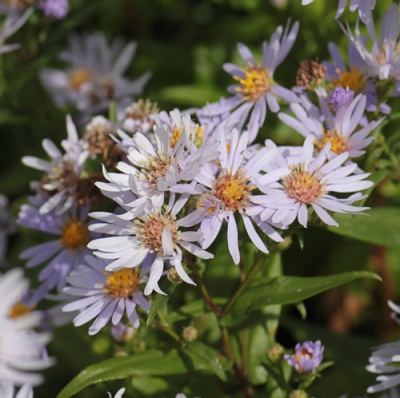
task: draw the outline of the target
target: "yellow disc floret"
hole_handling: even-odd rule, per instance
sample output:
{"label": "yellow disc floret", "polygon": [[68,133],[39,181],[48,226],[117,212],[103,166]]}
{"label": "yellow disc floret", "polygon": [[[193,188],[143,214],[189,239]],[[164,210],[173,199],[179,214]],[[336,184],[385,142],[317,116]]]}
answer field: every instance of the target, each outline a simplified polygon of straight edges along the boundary
{"label": "yellow disc floret", "polygon": [[344,152],[348,151],[349,147],[347,138],[340,134],[335,129],[332,133],[330,130],[325,131],[323,137],[315,142],[317,150],[321,150],[327,143],[331,142],[331,151],[339,155]]}
{"label": "yellow disc floret", "polygon": [[239,170],[236,174],[231,174],[231,172],[224,170],[214,184],[213,188],[213,192],[218,199],[222,202],[224,210],[234,211],[239,211],[248,206],[250,197],[250,193],[255,187],[249,184],[249,179],[245,176],[245,172],[243,170]]}
{"label": "yellow disc floret", "polygon": [[104,288],[104,292],[114,298],[127,298],[132,296],[138,289],[140,285],[139,272],[137,268],[133,269],[129,268],[125,268],[114,272],[110,274],[106,273],[105,274],[107,281],[107,283]]}
{"label": "yellow disc floret", "polygon": [[365,86],[366,82],[364,74],[359,67],[355,67],[350,69],[343,72],[336,68],[337,77],[332,80],[335,86],[339,87],[344,88],[348,87],[350,90],[354,91],[355,95],[356,95],[362,92]]}
{"label": "yellow disc floret", "polygon": [[79,90],[82,85],[88,82],[92,79],[93,73],[92,71],[86,68],[79,68],[77,69],[76,69],[70,73],[69,78],[70,87],[75,90]]}
{"label": "yellow disc floret", "polygon": [[243,69],[245,76],[243,77],[234,77],[240,84],[240,86],[235,88],[235,91],[246,101],[256,101],[264,95],[270,90],[271,80],[268,69],[262,67],[258,67],[251,65]]}
{"label": "yellow disc floret", "polygon": [[90,239],[89,231],[86,224],[79,220],[69,220],[65,225],[62,232],[62,242],[66,248],[74,251],[83,249],[86,246]]}

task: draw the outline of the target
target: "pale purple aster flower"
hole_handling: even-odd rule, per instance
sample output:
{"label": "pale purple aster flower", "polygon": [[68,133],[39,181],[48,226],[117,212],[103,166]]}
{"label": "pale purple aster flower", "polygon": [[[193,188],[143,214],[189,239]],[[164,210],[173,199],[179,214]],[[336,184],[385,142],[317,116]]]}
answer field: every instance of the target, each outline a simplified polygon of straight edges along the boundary
{"label": "pale purple aster flower", "polygon": [[328,103],[336,112],[341,108],[347,108],[353,100],[354,98],[354,91],[350,90],[348,87],[344,88],[340,87],[335,87],[328,97]]}
{"label": "pale purple aster flower", "polygon": [[[304,142],[300,163],[289,164],[283,157],[276,157],[276,168],[258,179],[257,186],[265,195],[258,195],[252,200],[265,208],[269,217],[274,210],[271,221],[275,223],[279,222],[287,226],[294,222],[296,218],[301,225],[307,228],[308,216],[308,207],[311,206],[318,217],[327,225],[339,226],[328,212],[335,212],[357,214],[369,208],[365,207],[350,206],[351,204],[363,198],[362,194],[358,192],[373,186],[372,182],[363,180],[370,175],[366,173],[351,175],[358,166],[354,163],[343,166],[350,155],[346,152],[336,156],[331,160],[326,159],[330,149],[330,143],[326,144],[314,158],[314,138],[311,134]],[[357,192],[347,198],[340,199],[330,194],[335,192],[342,193]]]}
{"label": "pale purple aster flower", "polygon": [[115,101],[120,106],[125,106],[132,102],[132,96],[141,94],[150,76],[149,71],[134,81],[130,81],[123,76],[130,64],[135,53],[136,42],[129,42],[126,46],[120,38],[116,38],[109,46],[103,33],[97,33],[81,35],[74,34],[69,37],[69,48],[60,53],[60,59],[66,62],[68,66],[66,71],[44,68],[40,74],[41,80],[45,87],[50,91],[57,106],[62,107],[71,105],[75,107],[86,115],[102,111],[108,108],[110,101]]}
{"label": "pale purple aster flower", "polygon": [[285,113],[279,113],[280,120],[297,131],[305,137],[314,136],[316,146],[320,151],[327,143],[331,143],[330,151],[337,155],[348,152],[349,158],[355,158],[365,154],[365,148],[375,139],[370,134],[381,122],[382,120],[368,122],[362,127],[362,119],[364,115],[366,104],[366,97],[363,95],[359,95],[346,107],[341,107],[333,114],[329,108],[326,99],[320,96],[319,101],[323,122],[320,117],[310,116],[303,108],[300,104],[291,104],[290,109],[294,112],[295,118]]}
{"label": "pale purple aster flower", "polygon": [[356,27],[354,37],[348,24],[344,27],[342,27],[346,34],[353,43],[362,58],[368,66],[370,75],[381,80],[393,79],[394,80],[398,79],[400,75],[400,55],[398,51],[399,39],[398,5],[393,2],[391,8],[384,13],[381,26],[380,36],[378,39],[375,29],[374,23],[371,19],[367,24],[368,31],[372,41],[372,48],[369,50],[365,41],[360,33],[358,23]]}
{"label": "pale purple aster flower", "polygon": [[307,341],[301,344],[297,343],[295,347],[295,353],[292,355],[285,354],[284,357],[289,364],[291,366],[298,372],[315,372],[315,371],[321,363],[323,359],[323,354],[324,348],[319,340],[315,342]]}
{"label": "pale purple aster flower", "polygon": [[122,129],[127,132],[132,133],[140,132],[144,134],[151,132],[158,116],[159,112],[157,105],[157,103],[153,103],[149,100],[144,101],[143,99],[140,99],[127,107],[126,106],[123,116],[119,117],[121,121]]}
{"label": "pale purple aster flower", "polygon": [[281,237],[268,222],[252,217],[253,199],[252,191],[256,188],[255,183],[257,177],[261,175],[262,171],[278,152],[276,148],[271,150],[265,148],[253,154],[249,159],[245,159],[249,136],[246,131],[240,135],[237,129],[233,129],[230,143],[225,142],[225,136],[221,128],[219,147],[221,156],[217,159],[220,166],[217,168],[207,167],[195,178],[199,184],[196,189],[200,195],[197,206],[206,210],[200,228],[204,236],[202,247],[207,248],[212,244],[218,235],[223,224],[227,221],[228,227],[228,248],[234,262],[238,264],[240,260],[240,254],[238,240],[238,230],[236,218],[237,213],[242,218],[246,231],[251,240],[260,251],[268,254],[268,250],[253,224],[254,223],[266,234],[275,241],[282,241]]}
{"label": "pale purple aster flower", "polygon": [[86,244],[97,235],[88,231],[89,220],[87,219],[88,213],[88,207],[83,207],[73,206],[70,211],[61,214],[57,214],[53,211],[42,215],[39,210],[41,206],[41,200],[36,197],[30,197],[31,204],[21,206],[20,212],[18,218],[18,223],[25,227],[57,236],[56,238],[23,251],[20,255],[21,258],[28,260],[26,264],[28,268],[37,266],[41,264],[47,264],[43,270],[39,273],[39,280],[42,284],[37,293],[37,298],[41,299],[46,293],[56,287],[59,292],[64,286],[67,275],[80,264],[82,264],[85,257],[91,253]]}
{"label": "pale purple aster flower", "polygon": [[149,269],[149,278],[144,291],[146,296],[153,291],[164,294],[158,285],[159,280],[163,273],[165,266],[175,268],[180,278],[187,283],[194,284],[186,272],[182,264],[182,249],[202,259],[211,259],[213,255],[202,249],[197,244],[201,239],[203,234],[199,231],[193,231],[191,228],[203,219],[203,210],[199,209],[191,212],[182,218],[178,216],[190,195],[183,195],[175,201],[175,194],[170,194],[168,206],[164,209],[160,207],[154,208],[132,221],[122,219],[115,214],[103,212],[97,212],[90,214],[95,218],[104,222],[98,224],[94,224],[89,228],[93,231],[109,234],[115,236],[93,240],[87,245],[90,249],[95,250],[94,254],[99,257],[114,260],[106,266],[106,271],[115,271],[127,268],[133,268],[143,264],[145,270]]}
{"label": "pale purple aster flower", "polygon": [[220,102],[207,105],[199,112],[199,117],[203,120],[208,118],[212,120],[215,116],[228,115],[223,122],[230,127],[234,126],[241,130],[250,115],[247,127],[249,134],[249,142],[254,141],[260,128],[264,122],[268,108],[273,112],[279,111],[280,107],[277,97],[289,103],[298,102],[298,97],[291,91],[277,84],[273,78],[276,69],[285,58],[293,46],[300,24],[296,22],[290,30],[288,23],[285,29],[280,25],[274,33],[269,42],[265,41],[262,48],[262,60],[260,64],[256,61],[248,47],[241,43],[237,46],[239,54],[245,62],[245,69],[230,63],[223,64],[225,71],[231,74],[238,83],[227,88],[233,96]]}
{"label": "pale purple aster flower", "polygon": [[33,398],[33,391],[32,386],[28,383],[24,384],[20,389],[15,396],[15,389],[13,383],[9,381],[0,381],[0,397],[5,398]]}
{"label": "pale purple aster flower", "polygon": [[42,316],[39,312],[33,311],[17,316],[13,314],[13,308],[22,298],[23,294],[27,291],[29,284],[24,277],[21,269],[16,268],[0,276],[0,380],[7,380],[16,385],[22,385],[28,382],[34,386],[40,384],[43,380],[42,375],[36,372],[49,367],[54,361],[47,357],[45,347],[52,337],[49,333],[39,332],[34,331],[41,321]]}
{"label": "pale purple aster flower", "polygon": [[64,288],[64,292],[80,299],[71,302],[63,307],[63,311],[67,312],[76,311],[80,313],[74,318],[73,323],[77,327],[95,319],[89,329],[89,334],[93,335],[98,333],[110,320],[114,326],[119,324],[125,314],[134,328],[138,328],[140,324],[138,315],[136,309],[137,306],[141,307],[145,312],[149,312],[151,306],[149,302],[143,295],[139,288],[144,280],[141,280],[138,268],[126,268],[110,273],[104,272],[107,264],[102,260],[89,256],[85,259],[87,265],[80,265],[76,270],[72,270],[67,279],[69,286]]}
{"label": "pale purple aster flower", "polygon": [[6,19],[3,24],[0,30],[0,54],[2,54],[20,48],[20,44],[16,44],[6,45],[4,43],[8,37],[12,35],[24,25],[30,17],[34,11],[33,7],[28,8],[21,16],[20,12],[16,6],[16,1],[13,1],[7,9],[7,14]]}
{"label": "pale purple aster flower", "polygon": [[[124,393],[125,393],[125,388],[122,388],[118,390],[118,391],[114,397],[115,398],[122,398]],[[108,394],[108,398],[113,398],[111,393],[109,391]]]}
{"label": "pale purple aster flower", "polygon": [[[361,20],[366,24],[370,22],[372,18],[371,10],[376,6],[376,0],[350,0],[350,11],[353,12],[358,9],[358,13]],[[338,8],[337,10],[336,19],[338,19],[342,14],[347,4],[348,0],[339,0]]]}
{"label": "pale purple aster flower", "polygon": [[43,11],[46,16],[53,17],[57,19],[63,19],[67,14],[69,10],[69,4],[68,0],[44,0],[44,1],[41,5],[41,7]]}
{"label": "pale purple aster flower", "polygon": [[142,213],[150,201],[152,206],[159,207],[164,203],[165,194],[170,191],[196,193],[194,190],[195,184],[193,180],[200,171],[204,164],[216,158],[218,154],[216,145],[202,145],[198,149],[194,143],[196,137],[192,132],[192,125],[189,114],[183,118],[184,124],[179,137],[175,140],[167,126],[155,127],[154,132],[155,144],[141,133],[136,133],[132,138],[125,135],[120,130],[120,135],[123,139],[121,147],[127,152],[127,161],[117,163],[117,169],[123,173],[108,173],[103,169],[103,173],[109,183],[100,182],[96,184],[101,190],[103,194],[111,198],[121,205],[137,211],[131,214],[131,219]]}
{"label": "pale purple aster flower", "polygon": [[69,209],[74,203],[74,198],[72,194],[76,191],[79,179],[83,170],[89,153],[84,144],[83,140],[80,140],[75,126],[72,121],[71,117],[67,115],[67,127],[68,139],[62,141],[61,145],[65,151],[64,155],[50,139],[43,139],[43,148],[51,159],[51,161],[44,160],[30,156],[26,156],[22,158],[22,163],[28,166],[46,173],[40,184],[40,189],[52,194],[42,205],[39,209],[40,213],[44,214],[56,209],[56,213],[62,213]]}
{"label": "pale purple aster flower", "polygon": [[[348,63],[347,66],[336,44],[331,42],[327,45],[333,62],[324,62],[323,64],[327,67],[327,71],[325,75],[325,79],[336,87],[352,90],[355,96],[362,94],[366,95],[367,101],[366,110],[370,112],[376,112],[377,101],[376,92],[376,82],[369,73],[369,69],[367,64],[363,59],[352,41],[348,42]],[[388,114],[392,110],[386,103],[380,103],[379,110],[383,113]],[[364,42],[366,42],[365,38],[361,37]]]}
{"label": "pale purple aster flower", "polygon": [[[373,373],[379,374],[376,380],[379,383],[371,386],[367,389],[367,393],[374,393],[387,390],[400,384],[400,370],[398,366],[394,366],[390,363],[400,362],[400,340],[392,343],[384,344],[374,348],[372,354],[369,359],[369,365],[365,368],[369,371]],[[400,324],[398,316],[400,313],[400,306],[388,300],[388,305],[394,312],[391,313],[393,319]]]}

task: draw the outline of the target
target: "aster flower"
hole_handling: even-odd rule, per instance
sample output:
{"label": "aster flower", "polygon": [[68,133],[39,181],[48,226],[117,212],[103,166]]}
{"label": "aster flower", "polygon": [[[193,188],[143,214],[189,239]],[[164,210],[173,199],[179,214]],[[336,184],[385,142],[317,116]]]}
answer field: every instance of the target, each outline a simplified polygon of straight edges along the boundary
{"label": "aster flower", "polygon": [[95,157],[102,154],[105,159],[110,149],[115,143],[111,138],[111,134],[115,132],[115,128],[111,122],[103,116],[99,115],[92,118],[85,128],[83,139],[88,145],[88,149],[91,157]]}
{"label": "aster flower", "polygon": [[80,264],[82,264],[85,256],[91,254],[85,245],[97,235],[91,233],[88,229],[88,207],[83,207],[73,206],[70,211],[61,214],[57,214],[53,211],[46,214],[41,214],[39,210],[41,207],[41,200],[36,197],[30,197],[31,204],[21,206],[20,212],[18,218],[18,223],[28,228],[58,236],[57,238],[38,245],[24,251],[20,254],[20,258],[28,260],[26,265],[28,268],[37,266],[44,263],[48,263],[39,275],[39,280],[43,283],[37,294],[39,300],[48,292],[54,288],[60,291],[64,286],[67,275]]}
{"label": "aster flower", "polygon": [[349,158],[357,158],[365,153],[365,149],[375,138],[369,135],[380,123],[382,119],[370,122],[361,127],[362,119],[364,115],[366,104],[366,96],[359,95],[351,101],[347,107],[342,106],[333,114],[329,108],[327,102],[323,97],[319,96],[319,100],[320,108],[324,122],[321,122],[321,116],[309,116],[300,104],[292,104],[290,108],[294,113],[296,118],[284,113],[279,113],[280,120],[297,131],[305,137],[314,136],[316,146],[320,151],[327,143],[331,144],[330,151],[338,155],[348,151]]}
{"label": "aster flower", "polygon": [[[280,222],[285,225],[290,225],[296,218],[301,225],[307,228],[308,216],[308,206],[312,207],[318,217],[327,225],[338,226],[336,222],[327,211],[335,212],[357,214],[369,208],[350,205],[364,197],[358,191],[370,188],[374,184],[364,179],[369,176],[368,172],[355,175],[351,175],[358,166],[354,163],[344,166],[342,165],[348,158],[349,154],[345,152],[328,161],[327,157],[331,144],[327,143],[314,159],[314,136],[308,136],[303,146],[300,163],[289,164],[283,157],[277,157],[275,169],[258,179],[257,187],[266,195],[257,195],[252,201],[265,207],[268,215],[275,210],[271,220],[276,223]],[[335,198],[330,192],[351,193],[356,193],[344,199]]]}
{"label": "aster flower", "polygon": [[[398,366],[396,366],[400,361],[400,340],[392,343],[384,344],[374,348],[372,354],[369,359],[369,365],[366,367],[368,371],[379,375],[376,380],[379,383],[371,386],[367,389],[367,393],[374,393],[387,390],[400,384],[400,370]],[[400,323],[398,316],[400,313],[400,307],[391,301],[388,302],[389,307],[393,310],[392,317],[397,323]]]}
{"label": "aster flower", "polygon": [[372,41],[372,47],[370,51],[367,47],[367,44],[360,33],[358,23],[355,30],[355,35],[352,34],[348,24],[343,29],[358,51],[361,57],[368,66],[370,75],[376,77],[381,80],[396,79],[400,76],[400,55],[397,50],[398,46],[399,29],[398,18],[398,5],[393,2],[391,8],[384,13],[381,26],[382,26],[379,39],[377,37],[374,24],[372,20],[368,21],[367,25],[368,31]]}
{"label": "aster flower", "polygon": [[268,223],[257,218],[252,219],[249,215],[254,205],[252,191],[256,188],[255,181],[261,174],[262,170],[274,157],[278,152],[276,148],[271,150],[265,148],[256,153],[248,159],[245,158],[249,137],[247,132],[240,134],[235,128],[232,132],[232,139],[230,143],[225,142],[225,136],[221,130],[219,146],[220,156],[217,161],[221,165],[215,171],[210,167],[204,169],[195,179],[201,184],[196,188],[200,196],[197,207],[205,209],[205,215],[200,228],[204,235],[203,248],[207,248],[215,241],[225,220],[228,225],[228,243],[229,251],[235,264],[239,264],[240,258],[238,239],[238,228],[236,218],[237,213],[242,218],[247,234],[258,249],[267,254],[268,250],[260,237],[253,224],[254,222],[266,234],[276,241],[282,241],[281,237]]}
{"label": "aster flower", "polygon": [[69,10],[69,4],[68,0],[44,0],[44,1],[41,5],[41,7],[43,11],[46,16],[53,17],[57,19],[63,19],[67,14]]}
{"label": "aster flower", "polygon": [[50,91],[57,106],[61,107],[71,105],[76,107],[85,114],[91,114],[107,109],[111,100],[115,101],[119,106],[123,106],[132,101],[132,95],[141,94],[144,86],[150,77],[150,73],[146,73],[134,81],[127,80],[123,75],[131,62],[136,48],[136,43],[130,42],[125,46],[120,39],[116,39],[108,46],[105,36],[100,32],[91,34],[82,35],[74,34],[69,37],[69,48],[60,53],[60,59],[66,62],[68,66],[67,71],[58,70],[46,68],[42,70],[40,76],[43,84]]}
{"label": "aster flower", "polygon": [[145,134],[151,131],[156,122],[159,111],[157,103],[153,103],[148,99],[144,100],[140,99],[129,106],[125,108],[124,116],[122,119],[121,123],[123,130],[132,133],[140,132]]}
{"label": "aster flower", "polygon": [[[155,145],[147,137],[140,133],[136,133],[133,138],[127,136],[120,132],[122,139],[122,147],[127,153],[127,161],[118,163],[117,168],[121,173],[108,173],[104,170],[104,176],[110,183],[97,183],[103,194],[113,199],[120,204],[136,210],[136,212],[131,214],[131,219],[143,212],[150,201],[152,206],[159,207],[164,203],[165,194],[169,191],[195,193],[193,179],[200,171],[202,166],[217,156],[216,145],[196,147],[194,143],[196,137],[192,134],[191,121],[188,115],[183,118],[184,124],[179,138],[175,141],[176,137],[172,136],[168,126],[154,127]],[[127,199],[120,199],[121,195],[125,195]]]}
{"label": "aster flower", "polygon": [[[329,84],[334,86],[334,90],[339,88],[346,89],[353,91],[355,96],[361,93],[365,95],[367,99],[366,110],[370,112],[375,112],[377,107],[376,84],[369,71],[368,65],[362,57],[352,41],[348,42],[348,62],[347,66],[336,44],[332,42],[328,43],[328,47],[333,63],[326,62],[322,63],[327,67],[325,78]],[[389,114],[391,109],[386,103],[380,103],[379,109],[382,113]],[[361,39],[365,44],[365,38],[363,37]]]}
{"label": "aster flower", "polygon": [[224,64],[224,70],[231,74],[238,84],[229,87],[228,91],[234,95],[230,98],[221,102],[208,105],[199,112],[199,117],[203,119],[224,115],[228,115],[224,121],[228,126],[236,124],[239,131],[243,127],[249,115],[250,116],[247,128],[249,132],[249,142],[254,141],[259,129],[264,122],[268,108],[273,112],[277,112],[280,108],[277,97],[289,103],[298,102],[297,96],[291,91],[277,84],[273,78],[276,69],[286,57],[294,43],[299,27],[297,21],[290,30],[288,23],[285,29],[280,25],[273,34],[269,43],[265,41],[262,48],[262,60],[260,64],[256,61],[248,47],[240,42],[237,47],[239,53],[245,62],[245,69],[229,63]]}
{"label": "aster flower", "polygon": [[301,344],[300,343],[296,344],[295,349],[295,353],[292,355],[285,354],[284,357],[289,364],[291,366],[298,372],[314,372],[321,363],[323,359],[323,354],[324,348],[319,340],[315,342],[307,341]]}
{"label": "aster flower", "polygon": [[115,236],[93,240],[87,245],[90,249],[95,250],[94,254],[99,257],[114,260],[106,266],[106,271],[116,271],[126,268],[133,268],[143,264],[146,273],[149,268],[149,278],[144,291],[146,296],[154,290],[159,293],[164,294],[157,284],[163,273],[165,266],[174,267],[182,280],[190,284],[194,284],[187,274],[182,264],[183,250],[203,259],[210,259],[214,256],[202,249],[197,244],[202,236],[201,232],[190,230],[193,226],[199,223],[203,217],[203,210],[198,209],[182,217],[177,216],[186,203],[190,195],[183,195],[175,201],[175,195],[171,193],[168,205],[165,209],[161,207],[156,207],[132,221],[122,219],[113,213],[95,212],[90,215],[104,223],[94,224],[89,228],[93,231],[109,234]]}
{"label": "aster flower", "polygon": [[[12,315],[13,306],[18,303],[28,288],[28,282],[23,276],[21,269],[16,268],[0,276],[0,381],[7,380],[16,385],[22,385],[26,383],[37,385],[43,381],[43,377],[35,372],[46,368],[51,365],[53,361],[46,356],[45,345],[49,342],[51,337],[49,333],[35,332],[33,329],[39,325],[42,317],[40,313],[33,311],[17,316]],[[26,386],[23,390],[27,390]]]}
{"label": "aster flower", "polygon": [[348,108],[351,102],[353,101],[354,97],[354,92],[347,87],[345,88],[339,87],[335,87],[333,91],[330,94],[328,98],[328,103],[336,112],[341,108]]}
{"label": "aster flower", "polygon": [[149,312],[150,308],[150,303],[144,297],[140,290],[141,280],[138,268],[126,268],[110,273],[105,272],[106,263],[103,261],[90,256],[85,258],[87,265],[80,265],[77,269],[72,271],[67,278],[69,286],[63,289],[65,293],[81,298],[68,304],[63,307],[63,311],[68,312],[80,310],[79,314],[73,320],[75,326],[80,326],[94,319],[95,319],[89,330],[89,334],[93,335],[97,333],[111,320],[113,325],[118,325],[125,314],[133,327],[138,328],[140,324],[136,310],[136,306],[140,306],[144,311]]}
{"label": "aster flower", "polygon": [[79,139],[76,129],[70,116],[67,116],[67,128],[68,136],[67,140],[63,140],[61,144],[66,154],[62,154],[52,141],[48,139],[43,140],[43,148],[51,159],[51,162],[30,156],[26,156],[22,158],[22,163],[28,166],[46,173],[41,182],[40,188],[50,194],[48,200],[43,203],[39,210],[43,214],[47,213],[55,209],[57,213],[62,213],[71,207],[74,201],[73,193],[75,192],[89,152],[84,148],[83,141]]}
{"label": "aster flower", "polygon": [[[114,397],[115,398],[122,398],[124,393],[125,393],[125,388],[122,388],[119,390],[118,391]],[[108,398],[112,398],[112,395],[109,391],[108,394]]]}
{"label": "aster flower", "polygon": [[14,391],[15,391],[13,383],[12,383],[8,381],[0,381],[0,396],[3,398],[33,398],[33,390],[31,385],[29,384],[24,384],[16,395],[14,395]]}
{"label": "aster flower", "polygon": [[16,6],[16,1],[13,1],[7,9],[7,15],[3,25],[0,30],[0,54],[2,54],[17,49],[21,46],[18,44],[4,45],[5,41],[24,25],[30,17],[34,11],[33,7],[28,8],[22,15],[20,13]]}
{"label": "aster flower", "polygon": [[[377,0],[350,0],[350,11],[353,12],[358,9],[359,15],[361,19],[364,23],[368,23],[371,18],[371,11],[375,6]],[[337,10],[336,19],[338,19],[342,14],[347,4],[348,0],[339,0],[338,8]],[[310,4],[315,0],[302,0],[302,5],[306,5]]]}

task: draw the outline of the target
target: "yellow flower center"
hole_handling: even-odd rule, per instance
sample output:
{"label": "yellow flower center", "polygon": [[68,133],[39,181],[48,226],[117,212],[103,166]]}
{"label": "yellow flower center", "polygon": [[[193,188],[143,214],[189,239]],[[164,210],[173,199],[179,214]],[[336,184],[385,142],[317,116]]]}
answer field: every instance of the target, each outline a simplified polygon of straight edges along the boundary
{"label": "yellow flower center", "polygon": [[[194,139],[194,143],[196,147],[200,147],[202,145],[203,141],[203,135],[204,127],[200,126],[201,125],[196,124],[194,128],[192,129],[190,133],[190,137],[195,136]],[[179,128],[175,127],[171,127],[172,133],[172,135],[170,140],[170,144],[171,148],[174,148],[181,135],[183,131],[183,126],[182,124]]]}
{"label": "yellow flower center", "polygon": [[134,221],[135,225],[133,228],[137,231],[136,235],[141,241],[142,246],[148,248],[152,252],[157,252],[163,255],[162,235],[165,228],[169,229],[171,233],[173,243],[179,240],[180,232],[175,222],[176,218],[173,214],[161,214],[158,210],[147,215],[144,220],[137,219]]}
{"label": "yellow flower center", "polygon": [[82,85],[90,81],[93,75],[92,71],[86,68],[78,68],[70,73],[69,77],[69,81],[71,88],[75,90],[79,90]]}
{"label": "yellow flower center", "polygon": [[66,248],[74,251],[83,249],[86,246],[90,239],[89,231],[86,224],[79,220],[71,220],[66,223],[63,229],[62,234],[62,242]]}
{"label": "yellow flower center", "polygon": [[23,304],[22,302],[18,302],[12,307],[8,315],[10,318],[14,319],[25,315],[29,313],[33,310],[35,306],[28,307]]}
{"label": "yellow flower center", "polygon": [[337,86],[343,88],[347,87],[355,93],[356,95],[362,92],[365,86],[365,77],[363,73],[358,66],[357,68],[352,68],[348,71],[341,72],[338,68],[336,71],[338,77],[333,79],[332,82]]}
{"label": "yellow flower center", "polygon": [[240,87],[236,87],[235,90],[245,101],[256,101],[265,94],[269,91],[271,83],[271,78],[270,78],[268,69],[260,67],[256,67],[251,65],[243,69],[245,75],[243,78],[239,77],[234,77],[241,85]]}
{"label": "yellow flower center", "polygon": [[133,269],[127,268],[111,273],[112,274],[105,273],[107,280],[107,284],[104,289],[104,292],[114,298],[126,298],[131,297],[133,293],[137,291],[140,285],[139,275],[139,271],[137,268]]}
{"label": "yellow flower center", "polygon": [[321,181],[323,176],[319,173],[310,173],[306,168],[304,164],[298,164],[290,166],[291,174],[283,179],[283,187],[288,196],[302,203],[308,204],[314,202],[325,193],[325,183]]}
{"label": "yellow flower center", "polygon": [[248,206],[251,191],[256,187],[248,184],[250,180],[245,175],[244,170],[240,170],[234,175],[227,171],[223,171],[219,177],[215,182],[213,188],[213,192],[217,198],[221,201],[225,210],[232,211],[234,212],[242,209]]}
{"label": "yellow flower center", "polygon": [[317,150],[321,150],[329,141],[331,144],[331,151],[339,155],[340,154],[347,151],[349,149],[348,145],[348,141],[347,138],[340,134],[335,129],[333,133],[329,130],[325,131],[323,137],[319,140],[315,142]]}

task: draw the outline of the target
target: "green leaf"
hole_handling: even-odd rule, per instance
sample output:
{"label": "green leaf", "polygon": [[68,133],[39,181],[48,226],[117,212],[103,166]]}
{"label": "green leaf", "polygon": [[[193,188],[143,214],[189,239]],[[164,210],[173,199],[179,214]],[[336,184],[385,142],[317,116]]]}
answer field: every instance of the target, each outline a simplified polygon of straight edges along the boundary
{"label": "green leaf", "polygon": [[[181,350],[173,350],[166,354],[158,350],[152,350],[125,357],[117,357],[89,366],[81,372],[58,394],[57,398],[69,398],[91,385],[101,382],[120,379],[137,376],[157,376],[178,375],[187,374],[191,369],[195,372],[205,372],[210,373],[210,368],[206,367],[203,361],[192,361],[189,352],[185,352]],[[215,364],[211,371],[215,372],[217,365]],[[220,370],[218,374],[223,374]]]}
{"label": "green leaf", "polygon": [[165,308],[169,299],[170,299],[172,295],[175,290],[177,285],[169,282],[166,278],[161,283],[161,289],[167,294],[165,295],[157,294],[157,295],[153,302],[152,303],[148,316],[147,320],[146,325],[149,326],[155,317],[157,313],[157,311]]}
{"label": "green leaf", "polygon": [[368,211],[367,215],[357,215],[337,214],[334,216],[335,220],[339,223],[339,227],[328,227],[329,230],[337,234],[374,244],[392,248],[397,248],[400,244],[400,208],[381,207],[383,208],[375,208]]}
{"label": "green leaf", "polygon": [[233,326],[243,321],[250,312],[256,309],[271,305],[280,304],[296,304],[306,299],[325,291],[360,278],[370,278],[380,280],[380,277],[375,273],[363,271],[354,271],[330,276],[318,277],[296,277],[284,276],[271,279],[267,277],[260,278],[246,289],[236,302],[229,313],[221,319],[221,324],[225,326]]}
{"label": "green leaf", "polygon": [[166,100],[179,103],[183,105],[192,106],[204,106],[207,102],[211,102],[218,101],[223,94],[222,92],[216,90],[211,87],[207,86],[195,85],[179,85],[175,86],[171,86],[161,90],[158,94],[158,98],[161,100]]}
{"label": "green leaf", "polygon": [[226,381],[227,377],[221,363],[218,358],[218,353],[214,350],[208,346],[200,342],[194,342],[189,344],[184,348],[184,352],[188,354],[192,360],[194,364],[196,364],[199,369],[208,370],[212,370],[222,381]]}

